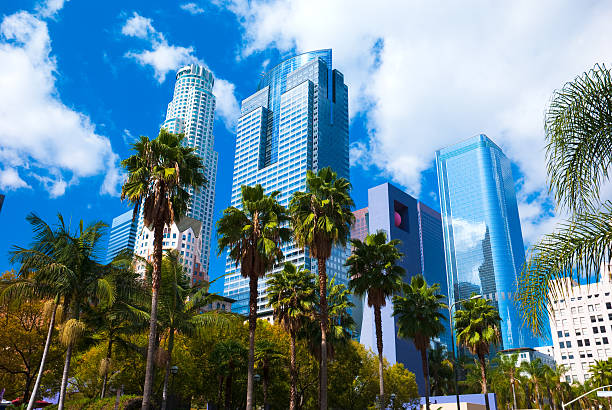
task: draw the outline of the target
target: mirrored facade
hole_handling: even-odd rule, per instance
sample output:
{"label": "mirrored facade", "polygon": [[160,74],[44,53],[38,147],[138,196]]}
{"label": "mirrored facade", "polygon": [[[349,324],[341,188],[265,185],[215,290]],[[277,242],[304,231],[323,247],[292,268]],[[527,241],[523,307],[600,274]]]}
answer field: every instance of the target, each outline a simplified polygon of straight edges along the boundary
{"label": "mirrored facade", "polygon": [[[344,83],[343,74],[332,68],[332,52],[328,49],[309,52],[287,59],[273,68],[261,78],[257,91],[242,102],[241,115],[238,121],[231,202],[231,206],[241,207],[241,186],[261,184],[267,193],[277,190],[282,193],[276,198],[287,207],[294,192],[306,190],[305,179],[307,170],[316,170],[329,166],[341,177],[349,179],[348,112],[348,88]],[[242,277],[239,268],[229,258],[226,263],[226,276],[224,280],[224,295],[237,300],[232,306],[233,312],[248,314],[248,279]],[[336,276],[336,282],[346,283],[346,269],[343,265],[347,256],[347,249],[334,249],[327,265],[329,278]],[[290,243],[282,247],[286,260],[316,272],[316,264],[307,253]],[[266,296],[266,278],[259,281],[258,311],[262,314],[270,313]]]}
{"label": "mirrored facade", "polygon": [[450,303],[470,297],[474,293],[481,294],[497,307],[501,317],[502,349],[537,346],[537,342],[529,330],[524,328],[514,300],[518,276],[525,261],[525,254],[511,164],[500,148],[484,135],[480,135],[438,151],[436,155],[446,263]]}

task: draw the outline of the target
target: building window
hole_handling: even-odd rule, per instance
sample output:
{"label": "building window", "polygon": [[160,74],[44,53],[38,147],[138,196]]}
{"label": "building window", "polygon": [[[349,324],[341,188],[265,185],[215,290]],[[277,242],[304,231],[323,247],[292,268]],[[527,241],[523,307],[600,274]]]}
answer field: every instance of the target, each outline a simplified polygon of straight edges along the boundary
{"label": "building window", "polygon": [[563,337],[563,332],[561,331],[556,332],[558,333],[558,337],[560,338]]}
{"label": "building window", "polygon": [[580,348],[581,346],[582,348],[583,344],[582,340],[578,340],[577,343]]}
{"label": "building window", "polygon": [[559,342],[560,348],[565,348],[565,343],[564,342],[560,342],[560,344]]}
{"label": "building window", "polygon": [[608,344],[608,339],[607,337],[603,337],[602,340],[603,344]]}
{"label": "building window", "polygon": [[598,329],[596,326],[591,329],[593,329],[593,333],[596,334],[598,333]]}

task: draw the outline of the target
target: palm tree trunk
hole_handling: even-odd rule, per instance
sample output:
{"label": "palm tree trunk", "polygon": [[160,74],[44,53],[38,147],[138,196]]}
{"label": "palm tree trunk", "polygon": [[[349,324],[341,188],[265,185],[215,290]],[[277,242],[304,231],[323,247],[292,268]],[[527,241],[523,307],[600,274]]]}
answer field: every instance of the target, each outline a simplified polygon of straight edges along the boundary
{"label": "palm tree trunk", "polygon": [[320,309],[321,345],[320,378],[320,410],[327,410],[327,382],[328,378],[327,371],[327,337],[328,317],[327,294],[327,285],[326,262],[326,258],[318,258],[319,289],[320,295]]}
{"label": "palm tree trunk", "polygon": [[50,320],[47,336],[40,365],[39,370],[34,387],[32,391],[28,405],[27,410],[32,410],[35,400],[40,384],[43,372],[44,372],[44,367],[50,346],[52,335],[53,330],[55,323],[56,313],[58,304],[57,305],[57,300],[54,304],[52,314]]}
{"label": "palm tree trunk", "polygon": [[170,327],[170,333],[168,343],[168,358],[166,364],[163,389],[162,396],[162,404],[161,409],[165,410],[167,405],[168,387],[168,381],[170,373],[170,369],[172,356],[174,337],[174,329]]}
{"label": "palm tree trunk", "polygon": [[512,392],[513,400],[513,410],[517,410],[518,408],[517,404],[517,400],[515,388],[515,380],[513,375],[512,375],[510,380]]}
{"label": "palm tree trunk", "polygon": [[296,410],[296,402],[297,396],[296,387],[297,383],[296,360],[296,350],[295,348],[296,336],[294,331],[291,331],[290,338],[290,410]]}
{"label": "palm tree trunk", "polygon": [[539,391],[538,382],[539,381],[535,380],[534,383],[536,398],[536,405],[537,403],[538,407],[541,407],[540,403],[541,403],[540,395]]}
{"label": "palm tree trunk", "polygon": [[[102,388],[101,391],[101,399],[103,399],[105,395],[107,386],[108,378],[108,374],[110,370],[109,368],[106,368],[105,371]],[[109,362],[112,356],[112,337],[109,337],[108,347],[107,352],[106,358],[108,363]]]}
{"label": "palm tree trunk", "polygon": [[253,404],[254,400],[253,396],[254,388],[254,350],[257,315],[258,282],[258,277],[255,275],[251,275],[250,278],[249,312],[249,341],[248,364],[247,387],[247,397],[246,410],[253,410]]}
{"label": "palm tree trunk", "polygon": [[478,355],[481,373],[481,384],[482,392],[484,396],[485,400],[485,404],[486,410],[490,410],[490,407],[488,397],[487,389],[486,370],[486,365],[485,356],[483,355]]}
{"label": "palm tree trunk", "polygon": [[374,306],[375,324],[377,345],[379,364],[379,409],[383,409],[384,403],[384,376],[383,372],[384,368],[383,355],[382,323],[381,314],[381,308],[378,304]]}
{"label": "palm tree trunk", "polygon": [[145,379],[143,393],[142,410],[149,410],[150,405],[154,374],[154,359],[156,351],[156,343],[158,296],[160,284],[162,261],[163,256],[162,251],[163,231],[164,223],[157,223],[154,229],[154,256],[153,254],[154,263],[152,277],[152,290],[151,309],[149,335]]}
{"label": "palm tree trunk", "polygon": [[420,349],[422,365],[423,375],[424,373],[425,385],[426,410],[430,410],[430,402],[429,397],[430,393],[429,388],[429,373],[427,357],[427,352],[426,348],[424,349]]}
{"label": "palm tree trunk", "polygon": [[218,381],[219,381],[218,386],[218,392],[216,406],[215,406],[217,410],[221,408],[222,399],[223,389],[223,384],[224,378],[223,376],[219,376]]}
{"label": "palm tree trunk", "polygon": [[68,377],[73,346],[72,341],[67,348],[62,378],[58,407],[58,410],[63,410],[65,405],[65,399],[67,387]]}

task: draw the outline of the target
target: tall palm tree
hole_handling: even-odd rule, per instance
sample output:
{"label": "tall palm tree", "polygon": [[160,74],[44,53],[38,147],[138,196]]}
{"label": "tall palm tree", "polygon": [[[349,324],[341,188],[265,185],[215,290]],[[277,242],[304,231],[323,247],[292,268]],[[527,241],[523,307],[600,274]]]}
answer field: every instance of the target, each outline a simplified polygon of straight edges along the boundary
{"label": "tall palm tree", "polygon": [[440,311],[447,307],[444,303],[445,296],[439,293],[440,289],[439,283],[429,286],[423,276],[419,274],[412,277],[410,284],[404,283],[402,287],[402,293],[393,297],[394,315],[397,319],[398,335],[403,338],[411,339],[421,354],[422,367],[425,381],[426,410],[429,410],[429,376],[427,360],[427,353],[432,339],[440,335],[445,329],[443,323],[444,317]]}
{"label": "tall palm tree", "polygon": [[568,369],[567,366],[561,364],[557,364],[554,369],[552,369],[554,376],[555,393],[556,401],[559,403],[563,403],[565,400],[565,395],[569,388],[569,384],[565,381],[563,381]]}
{"label": "tall palm tree", "polygon": [[509,354],[499,354],[494,360],[494,364],[500,371],[508,380],[510,385],[512,396],[513,406],[513,410],[518,410],[516,389],[517,387],[517,371],[518,353],[507,355]]}
{"label": "tall palm tree", "polygon": [[520,371],[526,375],[530,384],[533,388],[535,402],[541,408],[542,398],[540,390],[543,385],[545,377],[545,373],[544,366],[540,359],[536,359],[532,361],[525,361],[521,363],[520,367]]}
{"label": "tall palm tree", "polygon": [[162,263],[162,273],[159,299],[160,303],[159,321],[161,329],[160,333],[167,343],[167,356],[165,362],[165,372],[162,393],[162,410],[166,409],[168,398],[168,384],[171,366],[175,335],[180,334],[191,336],[208,328],[222,324],[229,324],[231,314],[215,311],[202,312],[203,308],[208,305],[222,299],[219,295],[209,293],[209,283],[201,282],[191,287],[189,275],[184,270],[178,251],[172,250],[165,254]]}
{"label": "tall palm tree", "polygon": [[[597,386],[604,386],[612,384],[612,357],[607,360],[599,360],[594,363],[590,368],[591,376],[590,380]],[[608,406],[612,410],[612,400],[607,396]]]}
{"label": "tall palm tree", "polygon": [[526,323],[537,333],[545,332],[550,292],[564,294],[567,288],[558,282],[553,290],[552,279],[574,278],[576,274],[584,275],[591,280],[597,278],[599,265],[611,258],[612,227],[609,222],[612,218],[612,202],[608,200],[602,202],[599,195],[601,185],[609,180],[612,157],[612,102],[609,97],[612,93],[612,72],[603,65],[596,65],[592,69],[568,83],[555,92],[545,115],[546,152],[549,186],[558,206],[568,211],[570,215],[569,220],[561,224],[556,231],[544,236],[531,250],[530,256],[520,277],[517,297]]}
{"label": "tall palm tree", "polygon": [[315,290],[314,275],[309,270],[298,268],[291,263],[286,263],[283,270],[270,276],[268,283],[268,294],[269,304],[273,309],[275,318],[290,335],[290,410],[296,410],[297,393],[296,346],[297,333],[300,329],[305,319],[313,315]]}
{"label": "tall palm tree", "polygon": [[481,298],[473,298],[465,301],[460,309],[455,312],[455,327],[457,340],[457,344],[468,349],[469,352],[477,357],[481,374],[481,388],[485,398],[486,409],[489,410],[489,402],[487,393],[486,362],[486,358],[489,354],[491,345],[498,345],[501,341],[499,325],[502,320],[496,308],[485,299]]}
{"label": "tall palm tree", "polygon": [[398,249],[399,240],[392,240],[387,243],[387,235],[383,230],[367,236],[363,242],[357,239],[351,241],[353,252],[346,262],[350,279],[349,288],[356,296],[361,298],[367,295],[367,305],[374,308],[374,313],[379,365],[379,393],[380,407],[384,403],[383,350],[381,308],[386,306],[386,300],[402,289],[402,279],[406,271],[396,263],[404,256]]}
{"label": "tall palm tree", "polygon": [[328,324],[327,287],[326,261],[330,256],[334,245],[346,246],[350,233],[350,228],[355,218],[351,210],[354,204],[350,194],[351,184],[344,178],[340,178],[331,168],[326,167],[315,173],[308,169],[306,177],[306,192],[295,192],[290,202],[290,209],[295,240],[298,245],[304,249],[308,248],[311,256],[317,260],[317,264],[319,280],[321,344],[320,379],[320,409],[327,410],[327,328]]}
{"label": "tall palm tree", "polygon": [[161,129],[157,138],[153,139],[143,136],[131,146],[135,154],[121,162],[128,174],[127,180],[122,187],[121,200],[126,199],[134,205],[134,218],[141,208],[145,227],[150,227],[153,232],[153,265],[149,335],[142,409],[149,410],[154,373],[154,359],[156,351],[158,296],[161,276],[163,231],[164,227],[178,221],[186,213],[190,197],[189,189],[197,190],[205,183],[202,160],[195,152],[195,148],[182,146],[184,136],[180,134],[173,134]]}
{"label": "tall palm tree", "polygon": [[[83,309],[87,304],[114,303],[115,292],[109,281],[107,269],[98,262],[97,258],[102,249],[101,240],[105,226],[101,221],[85,226],[81,220],[77,229],[72,233],[70,226],[66,225],[62,216],[58,214],[58,222],[55,230],[34,214],[30,214],[27,219],[33,227],[35,239],[30,249],[15,246],[11,252],[11,262],[20,264],[19,279],[3,288],[2,297],[8,299],[20,299],[34,297],[46,299],[54,299],[53,312],[57,310],[58,303],[62,305],[64,323],[59,338],[67,347],[60,391],[58,409],[64,409],[67,385],[74,345],[84,330],[84,324],[80,317]],[[32,408],[38,388],[56,315],[52,313],[46,345],[37,380],[28,407]]]}
{"label": "tall palm tree", "polygon": [[286,209],[277,202],[278,190],[266,195],[262,186],[258,184],[254,187],[242,186],[242,208],[230,207],[225,210],[221,219],[217,222],[218,242],[219,255],[228,249],[230,257],[240,268],[242,276],[249,279],[250,290],[249,305],[249,342],[246,410],[252,410],[254,401],[253,391],[254,385],[254,351],[257,314],[258,280],[274,267],[283,258],[281,244],[290,240],[291,231],[284,226],[289,220]]}

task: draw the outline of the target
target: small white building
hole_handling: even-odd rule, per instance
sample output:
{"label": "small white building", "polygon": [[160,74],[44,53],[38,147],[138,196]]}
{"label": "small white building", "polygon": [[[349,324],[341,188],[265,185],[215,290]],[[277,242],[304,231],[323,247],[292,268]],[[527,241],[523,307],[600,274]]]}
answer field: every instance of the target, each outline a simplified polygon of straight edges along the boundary
{"label": "small white building", "polygon": [[590,377],[589,368],[599,360],[606,360],[612,356],[612,264],[607,263],[601,266],[600,282],[580,285],[574,281],[566,280],[556,280],[551,282],[549,290],[549,297],[552,305],[549,314],[550,326],[554,349],[554,355],[557,365],[563,365],[568,369],[565,376],[567,382],[577,381],[582,383]]}
{"label": "small white building", "polygon": [[[190,276],[192,284],[208,280],[207,272],[203,269],[201,261],[202,239],[202,222],[191,217],[183,216],[178,223],[174,223],[169,227],[164,227],[163,244],[163,252],[174,249],[179,252],[181,262],[185,269],[185,272]],[[135,245],[134,254],[152,262],[153,248],[153,232],[146,227],[143,227],[142,232],[137,236]],[[141,263],[136,263],[136,271],[144,277],[145,271],[145,265]]]}
{"label": "small white building", "polygon": [[555,361],[553,355],[542,352],[539,348],[515,348],[501,351],[500,353],[507,355],[518,354],[518,360],[516,364],[517,367],[521,365],[521,363],[526,362],[532,362],[537,359],[541,360],[542,364],[546,365],[554,369],[555,367]]}

